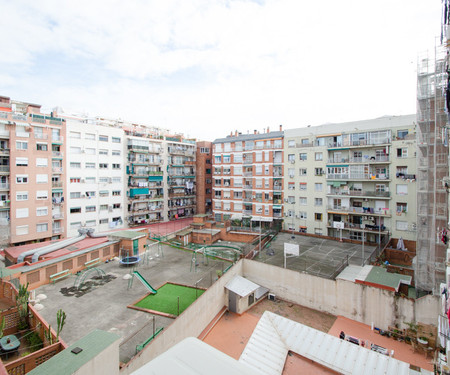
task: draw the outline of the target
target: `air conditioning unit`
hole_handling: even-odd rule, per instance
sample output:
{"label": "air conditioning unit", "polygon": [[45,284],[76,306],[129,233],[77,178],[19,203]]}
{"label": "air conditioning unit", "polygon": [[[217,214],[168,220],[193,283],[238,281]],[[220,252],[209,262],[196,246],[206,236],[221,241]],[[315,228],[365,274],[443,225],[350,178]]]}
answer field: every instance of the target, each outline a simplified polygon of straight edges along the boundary
{"label": "air conditioning unit", "polygon": [[85,183],[85,179],[81,179],[81,181],[80,179],[81,183]]}
{"label": "air conditioning unit", "polygon": [[295,160],[290,160],[289,162],[292,164],[296,163],[295,162]]}
{"label": "air conditioning unit", "polygon": [[268,293],[268,300],[275,301],[276,297],[274,293]]}

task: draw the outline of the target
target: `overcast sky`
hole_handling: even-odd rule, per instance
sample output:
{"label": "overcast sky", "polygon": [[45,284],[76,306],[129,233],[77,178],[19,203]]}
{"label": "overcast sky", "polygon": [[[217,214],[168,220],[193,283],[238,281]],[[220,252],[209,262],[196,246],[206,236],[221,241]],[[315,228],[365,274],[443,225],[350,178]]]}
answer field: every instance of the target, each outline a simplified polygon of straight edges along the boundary
{"label": "overcast sky", "polygon": [[386,115],[398,115],[415,113],[417,57],[428,50],[433,56],[436,37],[440,35],[441,0],[167,0],[87,1],[0,0],[2,47],[0,55],[0,94],[19,100],[42,104],[44,110],[59,106],[68,112],[79,112],[128,120],[171,129],[199,139],[211,140],[225,136],[236,129],[245,132],[269,127],[275,131],[281,123],[285,129],[326,123],[368,119]]}

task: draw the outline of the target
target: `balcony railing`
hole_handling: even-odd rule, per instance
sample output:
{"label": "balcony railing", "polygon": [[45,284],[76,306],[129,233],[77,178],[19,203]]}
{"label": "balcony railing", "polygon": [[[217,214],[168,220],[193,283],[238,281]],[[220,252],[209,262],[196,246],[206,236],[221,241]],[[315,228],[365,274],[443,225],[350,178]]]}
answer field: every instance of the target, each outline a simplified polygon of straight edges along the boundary
{"label": "balcony railing", "polygon": [[364,196],[369,197],[373,197],[377,198],[380,197],[387,198],[391,196],[391,193],[386,191],[368,191],[364,190],[360,191],[350,190],[343,190],[345,191],[332,189],[327,195],[351,196],[364,197]]}
{"label": "balcony railing", "polygon": [[5,189],[9,189],[10,186],[9,183],[0,183],[0,189],[5,190]]}
{"label": "balcony railing", "polygon": [[63,186],[63,182],[52,182],[52,188],[62,188]]}
{"label": "balcony railing", "polygon": [[10,166],[2,165],[0,167],[0,172],[10,172]]}
{"label": "balcony railing", "polygon": [[64,218],[64,214],[62,213],[55,213],[57,214],[53,214],[52,217],[55,220],[60,220]]}
{"label": "balcony railing", "polygon": [[335,174],[331,173],[328,173],[327,176],[328,179],[352,180],[386,180],[390,178],[388,173],[382,174],[360,173],[339,173]]}
{"label": "balcony railing", "polygon": [[55,173],[63,173],[63,167],[52,167],[52,172]]}
{"label": "balcony railing", "polygon": [[63,141],[63,136],[60,136],[52,135],[52,141],[55,142],[62,143]]}
{"label": "balcony railing", "polygon": [[64,233],[64,229],[62,227],[58,227],[56,228],[52,228],[52,234],[60,234]]}
{"label": "balcony railing", "polygon": [[48,138],[48,134],[36,133],[34,133],[34,138],[40,140],[47,140]]}
{"label": "balcony railing", "polygon": [[381,162],[388,162],[389,160],[389,156],[387,155],[377,155],[379,156],[371,155],[373,156],[354,157],[350,157],[349,162],[354,163],[360,163]]}
{"label": "balcony railing", "polygon": [[328,210],[335,211],[360,214],[367,215],[379,215],[390,216],[390,210],[387,208],[381,208],[377,209],[370,207],[349,207],[337,205],[328,205]]}
{"label": "balcony railing", "polygon": [[10,149],[6,148],[1,148],[0,151],[0,155],[4,155],[3,156],[11,154],[10,153]]}
{"label": "balcony railing", "polygon": [[52,151],[52,157],[58,158],[62,158],[63,157],[63,153],[58,151]]}

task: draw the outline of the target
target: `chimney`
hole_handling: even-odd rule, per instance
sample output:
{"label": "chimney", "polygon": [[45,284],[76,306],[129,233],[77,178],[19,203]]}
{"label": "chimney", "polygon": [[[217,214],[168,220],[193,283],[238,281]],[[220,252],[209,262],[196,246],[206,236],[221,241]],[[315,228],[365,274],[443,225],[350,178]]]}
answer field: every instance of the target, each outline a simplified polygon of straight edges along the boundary
{"label": "chimney", "polygon": [[256,135],[257,134],[257,130],[254,130],[254,134]]}
{"label": "chimney", "polygon": [[235,131],[235,135],[237,138],[238,134],[238,131],[236,129]]}
{"label": "chimney", "polygon": [[233,132],[231,130],[230,137],[233,137]]}
{"label": "chimney", "polygon": [[280,125],[280,131],[282,131],[282,125]]}
{"label": "chimney", "polygon": [[267,133],[269,133],[270,132],[270,128],[268,126],[267,128]]}

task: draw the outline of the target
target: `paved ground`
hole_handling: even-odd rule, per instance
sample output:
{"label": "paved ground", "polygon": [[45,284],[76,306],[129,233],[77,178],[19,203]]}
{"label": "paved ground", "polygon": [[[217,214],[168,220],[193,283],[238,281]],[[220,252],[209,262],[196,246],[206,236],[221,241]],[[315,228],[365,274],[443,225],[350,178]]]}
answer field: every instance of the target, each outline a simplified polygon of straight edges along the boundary
{"label": "paved ground", "polygon": [[[270,243],[267,249],[264,250],[254,259],[262,262],[282,267],[284,267],[284,243],[299,244],[299,257],[288,257],[286,263],[286,268],[293,270],[302,271],[326,278],[330,278],[338,267],[348,258],[349,264],[362,265],[362,245],[342,242],[306,236],[295,235],[295,239],[292,239],[292,234],[284,233],[279,233],[275,240]],[[376,247],[364,245],[364,260],[368,258]],[[273,255],[270,255],[270,249],[273,250]]]}
{"label": "paved ground", "polygon": [[[121,267],[117,260],[100,266],[109,277],[105,280],[89,279],[90,287],[85,294],[71,291],[76,278],[75,276],[59,281],[55,285],[49,284],[36,289],[36,294],[45,294],[48,298],[40,302],[45,306],[40,312],[51,326],[56,328],[56,311],[61,308],[67,313],[67,322],[62,332],[61,337],[66,343],[71,344],[96,328],[115,333],[122,337],[122,342],[120,348],[120,360],[126,363],[134,353],[136,346],[152,335],[153,329],[153,315],[127,308],[127,305],[136,301],[149,292],[136,278],[131,289],[128,289],[128,280],[124,280],[123,276],[129,273],[132,269]],[[191,272],[191,253],[163,245],[164,257],[156,257],[147,264],[141,264],[137,269],[151,285],[156,288],[168,281],[194,285],[198,282],[198,286],[207,288],[216,280],[216,270],[222,270],[228,266],[229,262],[214,261],[210,259],[208,265],[204,265],[200,259],[196,272]],[[155,316],[155,328],[164,327],[171,323],[173,319]]]}

